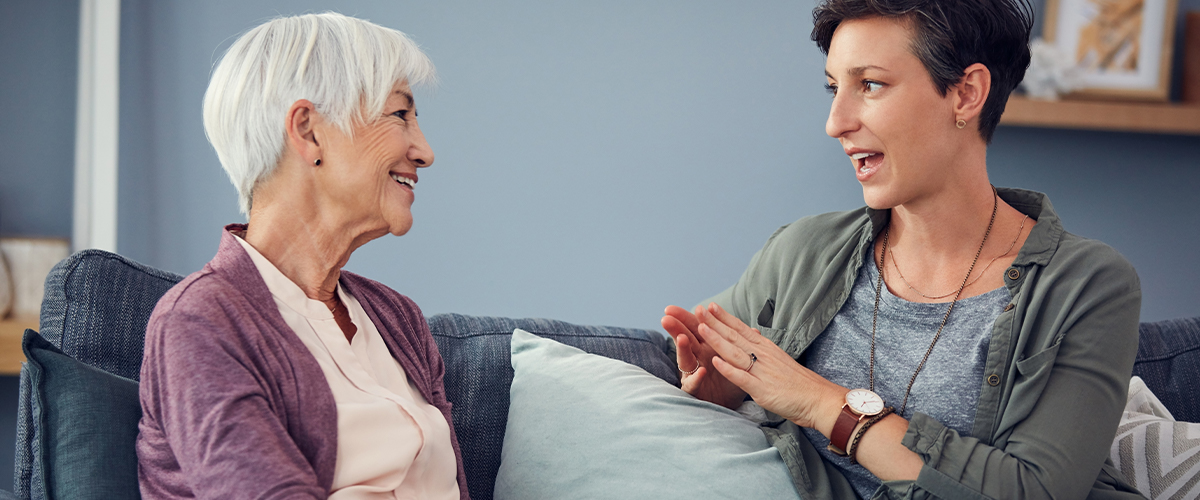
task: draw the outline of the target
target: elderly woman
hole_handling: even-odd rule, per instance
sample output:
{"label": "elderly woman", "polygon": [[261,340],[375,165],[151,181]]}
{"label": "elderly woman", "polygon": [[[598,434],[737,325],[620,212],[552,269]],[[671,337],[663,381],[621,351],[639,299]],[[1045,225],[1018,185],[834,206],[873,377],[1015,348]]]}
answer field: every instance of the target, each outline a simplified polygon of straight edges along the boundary
{"label": "elderly woman", "polygon": [[827,56],[825,72],[832,102],[825,131],[841,143],[863,192],[867,208],[803,218],[774,232],[737,283],[692,312],[668,306],[662,325],[676,339],[684,389],[697,397],[734,408],[748,395],[767,412],[766,433],[789,466],[800,492],[822,498],[1139,498],[1106,459],[1124,403],[1137,343],[1140,288],[1134,269],[1110,247],[1066,232],[1045,194],[992,187],[987,176],[986,150],[1007,101],[1029,63],[1030,8],[1019,0],[826,0],[815,8],[813,38]]}
{"label": "elderly woman", "polygon": [[355,249],[384,234],[403,235],[410,229],[418,169],[430,166],[435,158],[419,127],[410,87],[432,79],[431,61],[404,34],[357,19],[328,13],[275,19],[244,33],[230,48],[214,71],[204,102],[205,130],[234,186],[250,223],[226,225],[216,257],[201,270],[187,277],[162,298],[149,321],[140,389],[143,412],[137,446],[141,492],[145,498],[468,498],[461,459],[442,382],[444,367],[421,312],[410,299],[376,282],[341,270]]}

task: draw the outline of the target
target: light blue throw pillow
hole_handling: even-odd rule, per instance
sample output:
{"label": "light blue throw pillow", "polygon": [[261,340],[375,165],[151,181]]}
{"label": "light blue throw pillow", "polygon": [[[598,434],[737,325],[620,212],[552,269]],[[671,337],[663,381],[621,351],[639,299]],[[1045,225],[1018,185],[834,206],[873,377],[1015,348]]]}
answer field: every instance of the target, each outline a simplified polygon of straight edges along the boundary
{"label": "light blue throw pillow", "polygon": [[733,411],[694,398],[679,389],[633,365],[579,350],[517,329],[512,336],[511,351],[514,370],[506,432],[494,494],[496,500],[581,499],[671,499],[748,498],[799,499],[779,452],[769,446],[758,426]]}

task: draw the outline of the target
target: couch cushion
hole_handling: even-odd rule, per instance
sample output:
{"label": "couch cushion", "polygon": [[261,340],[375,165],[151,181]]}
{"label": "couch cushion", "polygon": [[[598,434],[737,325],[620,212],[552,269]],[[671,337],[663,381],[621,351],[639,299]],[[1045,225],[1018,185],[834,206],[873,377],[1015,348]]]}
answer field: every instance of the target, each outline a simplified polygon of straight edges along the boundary
{"label": "couch cushion", "polygon": [[513,375],[509,349],[512,332],[517,328],[579,348],[587,352],[599,354],[631,363],[674,385],[679,385],[671,344],[664,335],[657,331],[599,326],[583,326],[545,319],[517,319],[440,314],[428,318],[430,328],[446,365],[445,387],[449,401],[453,404],[452,417],[465,464],[469,489],[473,500],[491,499],[500,459],[509,407],[509,391]]}
{"label": "couch cushion", "polygon": [[700,498],[740,498],[799,499],[789,473],[777,450],[771,447],[757,424],[731,410],[698,399],[628,363],[594,355],[517,330],[512,337],[511,353],[515,374],[511,390],[511,403],[501,463],[495,487],[496,500],[579,498],[645,498],[690,500]]}
{"label": "couch cushion", "polygon": [[1139,376],[1178,421],[1200,422],[1200,391],[1196,391],[1196,381],[1200,379],[1200,317],[1139,324],[1139,346],[1132,375]]}
{"label": "couch cushion", "polygon": [[32,330],[26,330],[23,343],[31,385],[32,411],[35,424],[33,460],[41,466],[39,490],[45,491],[47,498],[93,499],[139,498],[138,467],[135,446],[141,414],[137,382],[90,366],[67,356]]}
{"label": "couch cushion", "polygon": [[116,375],[137,380],[139,375],[146,327],[149,317],[159,298],[181,280],[182,276],[146,266],[113,253],[92,249],[78,252],[54,267],[47,277],[40,319],[41,336],[73,358]]}
{"label": "couch cushion", "polygon": [[[145,328],[149,317],[159,298],[183,277],[143,265],[111,252],[91,249],[78,252],[57,264],[46,277],[40,320],[41,336],[70,357],[113,374],[134,380],[138,378],[143,351]],[[39,498],[45,495],[34,483],[43,484],[40,470],[36,470],[33,463],[35,429],[32,421],[31,382],[26,369],[21,371],[17,426],[14,490],[19,498]]]}

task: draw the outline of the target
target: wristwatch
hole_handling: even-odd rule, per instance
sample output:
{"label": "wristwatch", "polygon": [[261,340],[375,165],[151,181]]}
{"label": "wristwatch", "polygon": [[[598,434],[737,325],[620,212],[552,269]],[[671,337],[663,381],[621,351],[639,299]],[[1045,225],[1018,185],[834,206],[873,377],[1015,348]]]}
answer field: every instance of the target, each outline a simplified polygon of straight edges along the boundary
{"label": "wristwatch", "polygon": [[840,456],[848,456],[847,447],[854,430],[862,419],[876,415],[882,412],[884,408],[884,403],[880,396],[873,392],[865,389],[853,389],[846,394],[844,404],[831,433],[830,442],[826,449]]}

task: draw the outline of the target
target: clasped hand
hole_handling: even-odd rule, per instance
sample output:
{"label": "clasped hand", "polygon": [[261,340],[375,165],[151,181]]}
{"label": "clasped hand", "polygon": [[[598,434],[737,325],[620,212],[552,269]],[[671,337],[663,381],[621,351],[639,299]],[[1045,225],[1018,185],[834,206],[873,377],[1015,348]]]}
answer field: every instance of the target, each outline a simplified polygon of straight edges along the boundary
{"label": "clasped hand", "polygon": [[713,302],[706,307],[698,306],[691,312],[676,306],[667,306],[661,325],[674,338],[677,348],[677,362],[682,374],[682,389],[695,397],[733,409],[738,407],[748,394],[763,408],[805,427],[812,427],[827,433],[822,427],[830,427],[843,400],[846,389],[834,384],[801,365],[775,344]]}

